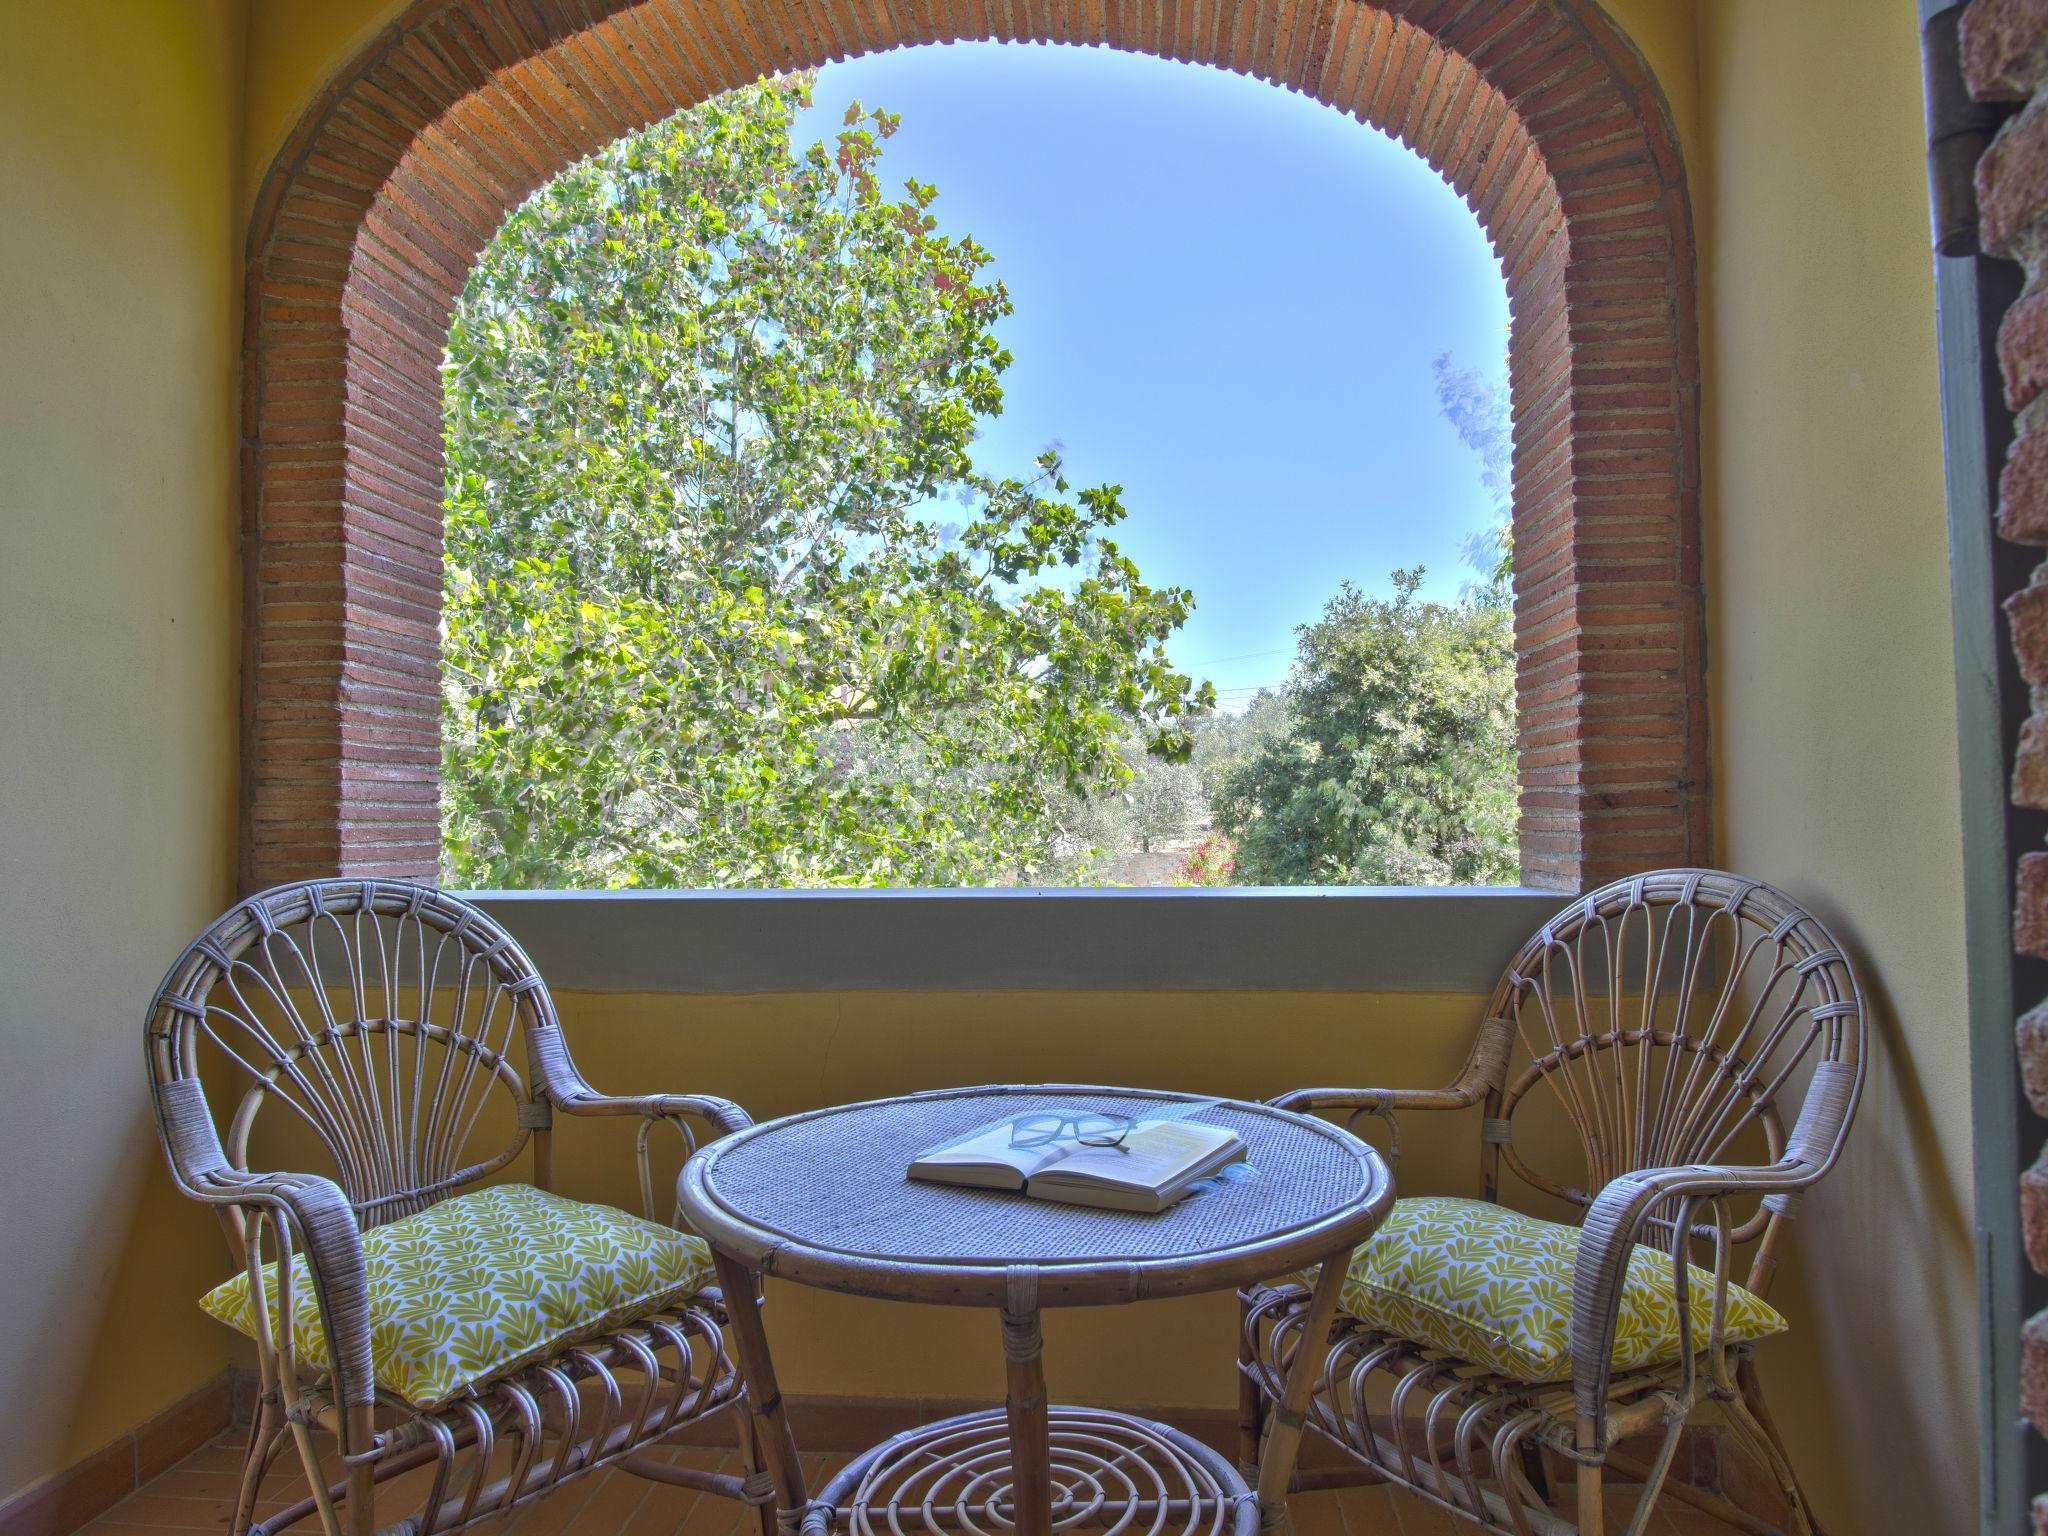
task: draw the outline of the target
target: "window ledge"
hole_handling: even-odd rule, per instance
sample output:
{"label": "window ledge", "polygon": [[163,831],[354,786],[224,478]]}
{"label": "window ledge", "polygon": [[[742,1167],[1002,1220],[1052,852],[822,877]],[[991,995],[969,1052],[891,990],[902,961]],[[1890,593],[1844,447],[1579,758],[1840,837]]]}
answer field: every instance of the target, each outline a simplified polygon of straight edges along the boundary
{"label": "window ledge", "polygon": [[511,931],[555,991],[727,993],[863,990],[1168,990],[1489,992],[1521,943],[1573,898],[1521,887],[1377,888],[822,890],[666,891],[495,891],[465,894]]}

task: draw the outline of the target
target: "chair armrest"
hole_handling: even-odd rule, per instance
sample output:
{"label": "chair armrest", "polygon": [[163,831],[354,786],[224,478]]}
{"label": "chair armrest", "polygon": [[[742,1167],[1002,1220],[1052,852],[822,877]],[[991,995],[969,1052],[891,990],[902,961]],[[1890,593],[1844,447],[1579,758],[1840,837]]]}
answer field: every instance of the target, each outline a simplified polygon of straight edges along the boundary
{"label": "chair armrest", "polygon": [[585,1081],[570,1056],[559,1026],[536,1031],[528,1041],[536,1095],[566,1114],[581,1116],[641,1116],[651,1119],[677,1119],[694,1113],[726,1133],[751,1126],[751,1118],[735,1103],[722,1097],[695,1095],[610,1095],[601,1093]]}
{"label": "chair armrest", "polygon": [[337,1409],[366,1407],[373,1402],[375,1381],[370,1349],[371,1331],[367,1274],[359,1224],[352,1204],[336,1183],[319,1175],[292,1173],[250,1173],[223,1167],[187,1184],[187,1193],[207,1204],[259,1209],[289,1220],[307,1262],[329,1348]]}
{"label": "chair armrest", "polygon": [[1373,1114],[1382,1114],[1407,1110],[1454,1110],[1472,1107],[1484,1093],[1468,1093],[1455,1086],[1439,1090],[1384,1088],[1305,1088],[1291,1091],[1266,1101],[1274,1107],[1301,1113],[1321,1113],[1344,1110]]}
{"label": "chair armrest", "polygon": [[1452,1083],[1442,1089],[1362,1088],[1307,1088],[1290,1092],[1267,1101],[1276,1107],[1310,1114],[1338,1110],[1386,1116],[1405,1110],[1453,1110],[1469,1108],[1483,1101],[1489,1092],[1501,1089],[1515,1029],[1513,1020],[1496,1015],[1483,1020],[1467,1060]]}
{"label": "chair armrest", "polygon": [[[1686,1202],[1684,1226],[1689,1232],[1691,1203],[1713,1203],[1740,1194],[1766,1195],[1791,1193],[1817,1180],[1826,1168],[1792,1153],[1772,1165],[1696,1164],[1639,1170],[1616,1177],[1603,1188],[1583,1219],[1574,1269],[1570,1334],[1576,1407],[1581,1419],[1599,1420],[1605,1408],[1619,1308],[1628,1265],[1647,1217],[1659,1204],[1675,1199]],[[1728,1280],[1727,1265],[1717,1262],[1713,1288],[1714,1316],[1718,1319]],[[1689,1344],[1688,1358],[1702,1347],[1691,1339],[1690,1311],[1680,1308],[1680,1337]],[[1674,1273],[1686,1253],[1682,1246],[1673,1259]]]}
{"label": "chair armrest", "polygon": [[[697,1138],[684,1117],[697,1116],[710,1124],[721,1136],[752,1125],[749,1115],[730,1099],[703,1095],[612,1095],[600,1093],[584,1080],[570,1057],[559,1027],[536,1031],[528,1040],[536,1097],[563,1113],[580,1117],[639,1117],[642,1121],[634,1142],[643,1214],[650,1222],[664,1219],[655,1208],[649,1132],[658,1121],[673,1125],[682,1139],[686,1157],[697,1149]],[[680,1202],[666,1219],[669,1225],[682,1227]]]}
{"label": "chair armrest", "polygon": [[679,1199],[666,1219],[656,1210],[649,1134],[655,1124],[665,1122],[674,1126],[682,1140],[685,1159],[698,1149],[698,1138],[683,1117],[693,1114],[709,1122],[722,1135],[751,1126],[751,1118],[736,1103],[719,1097],[691,1095],[652,1095],[622,1096],[601,1094],[583,1084],[564,1095],[558,1088],[550,1089],[549,1102],[566,1114],[590,1117],[639,1117],[641,1124],[635,1138],[635,1155],[643,1215],[650,1221],[665,1220],[668,1225],[684,1230]]}
{"label": "chair armrest", "polygon": [[[1823,1061],[1816,1066],[1797,1120],[1777,1160],[1769,1165],[1693,1164],[1637,1170],[1611,1180],[1594,1200],[1583,1222],[1575,1266],[1571,1337],[1575,1399],[1581,1420],[1598,1420],[1605,1404],[1623,1278],[1640,1228],[1656,1204],[1671,1199],[1712,1204],[1738,1194],[1786,1198],[1818,1181],[1833,1165],[1861,1083],[1860,1061]],[[1714,1316],[1719,1319],[1727,1282],[1725,1211],[1716,1210],[1721,1233],[1714,1286]],[[1682,1337],[1690,1338],[1690,1321],[1681,1309]]]}
{"label": "chair armrest", "polygon": [[160,1136],[175,1180],[182,1192],[205,1205],[260,1210],[296,1231],[310,1272],[333,1362],[334,1395],[337,1409],[366,1408],[374,1401],[374,1372],[371,1362],[368,1286],[360,1227],[352,1202],[332,1179],[305,1173],[255,1173],[233,1167],[226,1158],[196,1077],[158,1083],[156,1090]]}
{"label": "chair armrest", "polygon": [[606,1095],[587,1088],[583,1092],[567,1096],[550,1095],[550,1102],[563,1113],[579,1116],[639,1116],[658,1119],[695,1115],[713,1124],[724,1134],[753,1125],[751,1117],[735,1102],[721,1097],[698,1095]]}
{"label": "chair armrest", "polygon": [[1468,1108],[1479,1102],[1486,1092],[1484,1084],[1472,1088],[1459,1084],[1443,1090],[1380,1089],[1338,1089],[1320,1088],[1296,1090],[1267,1101],[1276,1107],[1309,1114],[1349,1111],[1344,1128],[1355,1131],[1359,1117],[1374,1116],[1385,1122],[1389,1141],[1383,1157],[1389,1169],[1398,1172],[1401,1153],[1401,1130],[1397,1112],[1407,1110],[1455,1110]]}

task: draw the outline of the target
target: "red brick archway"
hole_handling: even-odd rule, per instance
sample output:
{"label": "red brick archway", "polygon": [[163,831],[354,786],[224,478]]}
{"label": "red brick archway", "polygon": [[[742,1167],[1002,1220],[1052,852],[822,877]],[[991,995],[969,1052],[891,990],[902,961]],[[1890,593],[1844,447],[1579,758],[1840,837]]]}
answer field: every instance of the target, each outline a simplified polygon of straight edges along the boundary
{"label": "red brick archway", "polygon": [[1503,260],[1509,288],[1522,846],[1527,883],[1576,891],[1630,869],[1706,861],[1707,783],[1698,517],[1698,374],[1692,236],[1681,165],[1666,107],[1640,56],[1591,0],[541,0],[418,0],[339,75],[309,110],[262,186],[248,247],[243,474],[245,609],[241,879],[249,886],[334,872],[429,876],[438,859],[438,628],[441,575],[440,361],[452,303],[474,258],[513,206],[562,168],[628,132],[761,73],[904,44],[993,37],[1100,44],[1223,66],[1305,93],[1402,138],[1468,199]]}

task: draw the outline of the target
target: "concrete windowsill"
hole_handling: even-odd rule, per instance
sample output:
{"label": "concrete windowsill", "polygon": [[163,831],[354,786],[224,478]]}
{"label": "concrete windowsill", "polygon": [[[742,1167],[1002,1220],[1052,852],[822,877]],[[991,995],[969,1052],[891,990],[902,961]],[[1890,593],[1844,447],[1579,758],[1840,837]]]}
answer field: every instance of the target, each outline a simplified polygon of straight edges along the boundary
{"label": "concrete windowsill", "polygon": [[508,928],[557,991],[732,993],[861,990],[1171,990],[1487,992],[1528,935],[1572,900],[1568,895],[1516,887],[1392,888],[634,891],[630,892],[496,891],[467,896]]}

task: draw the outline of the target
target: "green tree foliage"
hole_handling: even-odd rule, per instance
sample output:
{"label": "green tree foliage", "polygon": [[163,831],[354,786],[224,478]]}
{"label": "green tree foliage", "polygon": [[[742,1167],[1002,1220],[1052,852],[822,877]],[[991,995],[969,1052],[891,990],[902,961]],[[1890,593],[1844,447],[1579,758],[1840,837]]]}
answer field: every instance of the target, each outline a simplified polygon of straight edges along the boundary
{"label": "green tree foliage", "polygon": [[1196,730],[1192,760],[1213,803],[1214,789],[1232,771],[1255,757],[1272,741],[1288,734],[1292,723],[1288,689],[1260,689],[1238,714],[1219,712],[1203,719]]}
{"label": "green tree foliage", "polygon": [[[1233,879],[1240,884],[1457,884],[1510,882],[1518,878],[1510,547],[1508,521],[1511,436],[1506,385],[1453,365],[1448,353],[1434,363],[1439,410],[1480,460],[1482,479],[1502,521],[1468,541],[1466,556],[1482,576],[1455,605],[1419,600],[1421,570],[1394,573],[1392,599],[1367,598],[1347,582],[1316,623],[1301,627],[1294,673],[1279,690],[1259,693],[1242,715],[1204,721],[1193,751],[1219,829],[1235,840]],[[1213,858],[1199,872],[1213,879]]]}
{"label": "green tree foliage", "polygon": [[[1007,354],[992,330],[1011,305],[981,246],[939,233],[930,185],[884,194],[879,161],[896,119],[852,108],[837,137],[798,153],[790,137],[810,81],[790,76],[733,92],[622,141],[554,180],[514,213],[479,261],[454,314],[446,367],[445,876],[460,886],[968,884],[1028,876],[1049,861],[1058,818],[1079,797],[1115,794],[1133,773],[1119,746],[1134,733],[1165,760],[1188,754],[1187,718],[1210,699],[1170,665],[1164,645],[1192,607],[1186,590],[1150,587],[1104,533],[1124,516],[1116,485],[1071,489],[1056,453],[1021,480],[984,473],[970,454],[978,422],[1000,413]],[[942,527],[931,508],[957,506],[960,523]]]}
{"label": "green tree foliage", "polygon": [[1509,609],[1490,591],[1448,605],[1417,599],[1421,570],[1395,572],[1393,599],[1370,598],[1346,583],[1316,623],[1301,627],[1297,663],[1285,693],[1286,725],[1253,738],[1243,752],[1218,756],[1209,787],[1217,826],[1236,840],[1236,878],[1243,884],[1479,884],[1512,882],[1517,876],[1512,635]]}
{"label": "green tree foliage", "polygon": [[[1203,776],[1192,762],[1161,760],[1136,739],[1126,741],[1121,749],[1129,775],[1119,791],[1072,797],[1058,816],[1059,829],[1054,841],[1059,856],[1047,867],[1046,884],[1092,884],[1117,878],[1116,864],[1121,855],[1152,852],[1156,843],[1185,836],[1196,828],[1206,810]],[[1208,716],[1192,724],[1197,748],[1214,716]]]}
{"label": "green tree foliage", "polygon": [[1140,851],[1151,852],[1155,843],[1182,837],[1194,827],[1205,810],[1200,776],[1193,767],[1186,762],[1148,762],[1140,766],[1126,793],[1133,829]]}

